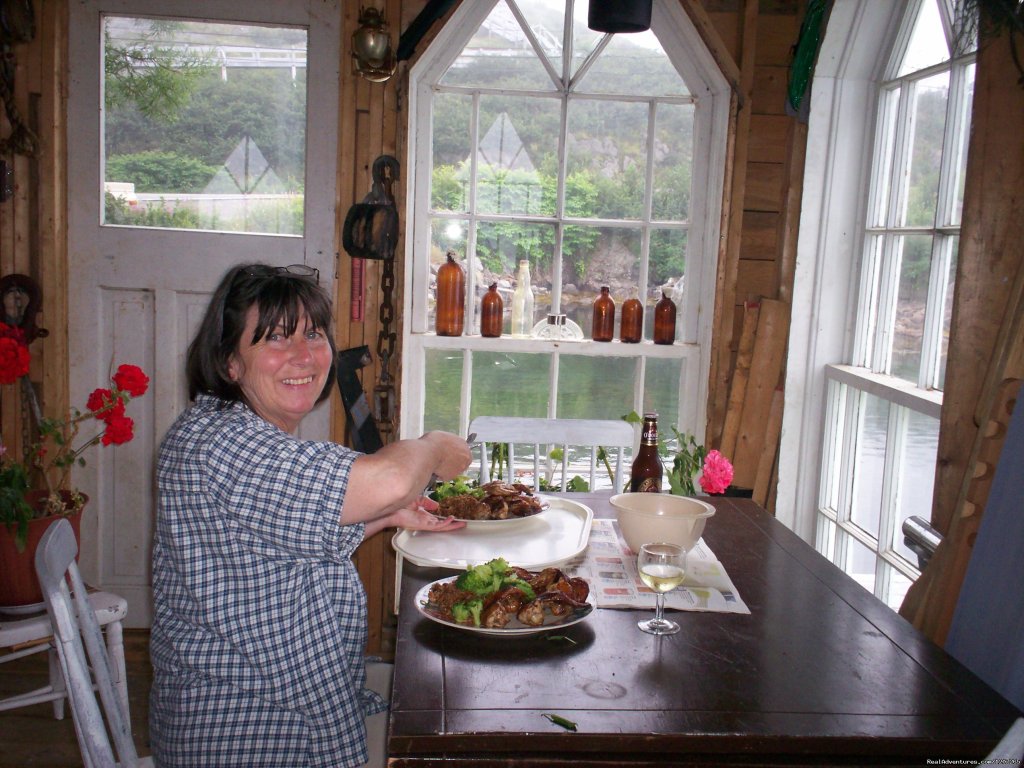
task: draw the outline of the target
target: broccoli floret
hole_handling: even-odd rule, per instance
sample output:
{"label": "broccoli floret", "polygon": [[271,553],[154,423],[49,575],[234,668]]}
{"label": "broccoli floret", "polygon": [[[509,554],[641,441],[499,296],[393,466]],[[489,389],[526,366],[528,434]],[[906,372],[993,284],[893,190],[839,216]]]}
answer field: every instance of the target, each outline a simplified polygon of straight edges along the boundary
{"label": "broccoli floret", "polygon": [[532,600],[536,598],[536,593],[528,582],[515,576],[507,578],[501,583],[503,587],[513,586],[521,590],[527,600]]}
{"label": "broccoli floret", "polygon": [[481,620],[481,614],[483,607],[483,599],[478,597],[466,602],[457,603],[452,606],[452,615],[456,622],[465,623],[472,619],[475,626],[480,626]]}
{"label": "broccoli floret", "polygon": [[508,562],[501,558],[496,558],[484,564],[470,567],[457,578],[456,587],[482,596],[486,596],[500,589],[509,569]]}

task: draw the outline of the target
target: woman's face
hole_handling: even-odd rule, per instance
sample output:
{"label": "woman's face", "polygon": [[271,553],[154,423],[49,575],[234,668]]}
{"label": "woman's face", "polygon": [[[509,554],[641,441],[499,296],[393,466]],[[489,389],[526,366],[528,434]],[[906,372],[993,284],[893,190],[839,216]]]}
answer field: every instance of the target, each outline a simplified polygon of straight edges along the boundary
{"label": "woman's face", "polygon": [[229,362],[229,373],[233,381],[237,382],[251,407],[263,418],[287,432],[294,432],[305,415],[311,411],[324,387],[333,361],[330,343],[322,331],[312,329],[305,312],[301,312],[295,334],[288,338],[280,326],[254,344],[250,343],[258,320],[258,309],[254,306],[248,310],[245,326],[238,349]]}

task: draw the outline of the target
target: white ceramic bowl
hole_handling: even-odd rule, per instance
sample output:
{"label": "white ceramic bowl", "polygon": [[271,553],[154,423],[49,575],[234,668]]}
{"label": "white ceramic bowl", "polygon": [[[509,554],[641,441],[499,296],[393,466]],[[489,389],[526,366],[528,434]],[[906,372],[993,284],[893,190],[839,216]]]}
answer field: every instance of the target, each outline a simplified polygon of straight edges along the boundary
{"label": "white ceramic bowl", "polygon": [[629,548],[636,553],[644,543],[663,542],[679,544],[688,551],[694,547],[701,537],[707,521],[715,512],[715,508],[708,503],[695,498],[661,493],[622,493],[611,497],[610,502],[616,512],[620,529]]}

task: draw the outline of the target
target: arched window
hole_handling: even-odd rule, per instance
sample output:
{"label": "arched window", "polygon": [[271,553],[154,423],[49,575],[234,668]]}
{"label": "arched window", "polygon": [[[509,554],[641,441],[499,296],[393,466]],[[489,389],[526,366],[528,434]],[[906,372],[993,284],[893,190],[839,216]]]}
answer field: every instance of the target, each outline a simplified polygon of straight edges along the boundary
{"label": "arched window", "polygon": [[[958,37],[951,0],[919,0],[897,5],[884,0],[859,0],[833,7],[812,90],[810,146],[827,147],[827,152],[810,159],[805,181],[800,247],[804,262],[797,278],[794,303],[806,301],[812,312],[796,320],[791,341],[787,401],[788,446],[783,444],[779,488],[793,497],[780,499],[779,508],[817,510],[812,518],[785,520],[804,535],[812,534],[819,550],[895,609],[918,573],[916,557],[903,545],[902,521],[911,514],[930,519],[939,423],[974,79],[973,42]],[[812,393],[800,403],[794,399],[799,392]]]}
{"label": "arched window", "polygon": [[[438,428],[465,433],[471,417],[487,414],[574,418],[618,418],[632,411],[658,410],[664,424],[702,433],[707,388],[708,354],[728,118],[728,86],[678,3],[656,0],[650,32],[606,35],[587,28],[587,0],[487,0],[462,4],[410,73],[410,198],[403,355],[403,434]],[[466,273],[465,333],[457,338],[434,334],[435,273],[451,250]],[[511,336],[510,316],[519,263],[528,262],[535,301],[528,335]],[[615,341],[606,344],[591,339],[591,310],[602,286],[608,286],[617,306]],[[505,301],[504,333],[499,339],[479,336],[480,298],[493,282]],[[670,345],[652,344],[653,308],[664,290],[677,304],[676,342]],[[635,294],[646,307],[642,342],[621,344],[617,328],[623,303]]]}

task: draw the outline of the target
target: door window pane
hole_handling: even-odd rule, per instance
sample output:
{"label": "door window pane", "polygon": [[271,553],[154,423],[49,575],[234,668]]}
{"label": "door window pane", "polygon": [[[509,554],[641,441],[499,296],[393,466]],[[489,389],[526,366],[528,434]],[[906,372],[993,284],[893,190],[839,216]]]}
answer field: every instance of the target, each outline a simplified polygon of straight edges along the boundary
{"label": "door window pane", "polygon": [[104,18],[104,224],[294,235],[302,235],[304,218],[307,32],[303,29],[235,24],[109,16]]}

